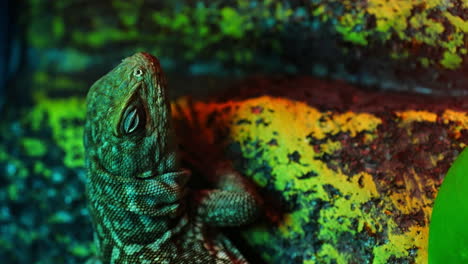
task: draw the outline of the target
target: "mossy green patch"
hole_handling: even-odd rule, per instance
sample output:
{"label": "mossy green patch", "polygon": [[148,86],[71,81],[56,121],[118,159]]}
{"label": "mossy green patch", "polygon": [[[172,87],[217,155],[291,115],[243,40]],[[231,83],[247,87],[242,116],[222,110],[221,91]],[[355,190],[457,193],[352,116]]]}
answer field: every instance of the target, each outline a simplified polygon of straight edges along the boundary
{"label": "mossy green patch", "polygon": [[422,66],[425,68],[429,67],[430,63],[431,65],[431,60],[428,58],[420,58],[420,60],[419,60]]}
{"label": "mossy green patch", "polygon": [[104,26],[94,31],[88,32],[74,31],[72,35],[74,42],[81,44],[85,44],[95,48],[102,47],[107,44],[114,42],[122,42],[133,41],[137,39],[141,35],[139,35],[138,31],[134,30],[123,31],[119,29],[111,27],[104,27]]}
{"label": "mossy green patch", "polygon": [[403,32],[407,27],[407,19],[410,15],[411,11],[414,6],[413,2],[409,1],[400,1],[392,0],[388,1],[384,0],[372,0],[368,2],[368,6],[366,11],[370,14],[375,16],[376,20],[376,30],[383,33],[384,39],[390,39],[392,32],[397,33],[401,37],[403,36]]}
{"label": "mossy green patch", "polygon": [[284,22],[282,21],[286,22],[289,21],[290,17],[294,12],[293,10],[289,8],[285,8],[281,2],[277,2],[275,6],[275,8],[274,17],[275,17],[277,21]]}
{"label": "mossy green patch", "polygon": [[[173,42],[162,34],[155,34],[154,40],[162,44],[166,42],[166,45],[181,47],[183,58],[191,60],[204,53],[209,46],[220,42],[223,37],[219,29],[218,25],[213,26],[214,22],[220,19],[221,14],[212,9],[208,8],[203,5],[197,5],[196,7],[192,8],[185,6],[175,13],[170,10],[160,10],[151,14],[151,18],[154,22],[156,27],[161,29],[161,32],[170,32],[171,35],[177,36],[177,42]],[[230,27],[230,24],[226,24],[226,27]],[[179,50],[176,54],[180,54]]]}
{"label": "mossy green patch", "polygon": [[74,244],[70,246],[69,251],[72,254],[79,257],[89,257],[93,255],[94,251],[94,247],[93,244],[95,243],[91,243],[87,244]]}
{"label": "mossy green patch", "polygon": [[[364,19],[365,13],[359,13],[355,14],[349,13],[342,16],[340,20],[340,23],[336,26],[336,30],[343,35],[344,40],[357,44],[366,46],[368,44],[367,37],[370,33],[364,29],[361,25],[364,23]],[[360,26],[361,30],[358,29]]]}
{"label": "mossy green patch", "polygon": [[[337,16],[331,15],[332,11],[324,4],[314,6],[313,15],[321,17],[325,21],[334,18],[337,22],[335,28],[342,35],[344,40],[360,45],[372,45],[377,42],[394,42],[397,37],[403,45],[395,46],[390,53],[392,59],[399,60],[413,56],[420,56],[419,52],[415,52],[414,46],[424,50],[428,47],[444,48],[440,54],[434,54],[434,58],[430,59],[431,64],[438,63],[448,69],[458,69],[464,59],[462,50],[466,43],[468,28],[468,21],[448,11],[444,11],[448,7],[453,7],[452,2],[434,1],[422,2],[418,1],[376,0],[370,0],[364,9],[355,8],[359,5],[348,5],[344,1],[343,6],[346,11]],[[430,65],[426,59],[422,63],[426,68]],[[375,26],[370,22],[375,20]],[[438,14],[436,19],[434,14]]]}
{"label": "mossy green patch", "polygon": [[[73,79],[71,77],[64,74],[59,74],[51,75],[50,73],[43,71],[36,71],[33,76],[33,83],[37,86],[36,91],[48,92],[55,91],[81,91],[85,87],[85,83],[81,80]],[[80,57],[80,55],[72,51],[69,51],[68,54],[70,62],[65,62],[60,66],[64,69],[61,70],[67,70],[73,67],[69,64],[73,62],[76,66],[75,71],[84,68],[90,61],[86,58]]]}
{"label": "mossy green patch", "polygon": [[468,21],[463,20],[461,17],[453,15],[450,13],[449,12],[445,12],[444,14],[445,16],[451,23],[457,31],[460,31],[466,34],[468,33]]}
{"label": "mossy green patch", "polygon": [[32,130],[38,130],[43,126],[49,126],[52,130],[53,139],[57,142],[57,145],[63,149],[65,153],[64,160],[65,165],[72,168],[75,167],[79,167],[84,165],[84,152],[82,143],[83,131],[83,126],[85,114],[85,103],[84,99],[76,97],[54,99],[46,97],[44,94],[39,93],[35,95],[36,105],[27,118],[27,122],[31,122]]}
{"label": "mossy green patch", "polygon": [[65,26],[62,18],[57,16],[57,17],[54,18],[53,23],[53,31],[56,38],[60,38],[64,35],[65,31]]}
{"label": "mossy green patch", "polygon": [[44,142],[37,138],[23,138],[21,141],[23,147],[27,155],[34,157],[38,157],[42,156],[46,153],[47,149],[47,148]]}
{"label": "mossy green patch", "polygon": [[447,51],[445,52],[444,52],[442,60],[439,62],[447,68],[450,69],[454,69],[458,68],[461,64],[462,62],[462,58],[458,55]]}
{"label": "mossy green patch", "polygon": [[242,38],[247,30],[251,29],[253,25],[248,21],[234,9],[230,7],[224,7],[221,11],[222,18],[219,25],[220,25],[221,30],[225,35],[230,36],[234,38]]}
{"label": "mossy green patch", "polygon": [[59,211],[55,213],[48,217],[47,222],[50,224],[55,224],[71,222],[72,218],[72,217],[69,212],[65,211]]}
{"label": "mossy green patch", "polygon": [[121,22],[128,28],[131,28],[135,26],[140,16],[140,10],[144,1],[142,0],[132,1],[112,0],[112,5],[116,10]]}
{"label": "mossy green patch", "polygon": [[33,171],[35,174],[42,175],[46,178],[48,179],[51,177],[52,173],[50,169],[46,167],[46,166],[43,162],[39,161],[36,161],[34,164]]}
{"label": "mossy green patch", "polygon": [[7,191],[9,199],[14,201],[19,199],[19,190],[17,185],[15,184],[11,184],[7,187]]}

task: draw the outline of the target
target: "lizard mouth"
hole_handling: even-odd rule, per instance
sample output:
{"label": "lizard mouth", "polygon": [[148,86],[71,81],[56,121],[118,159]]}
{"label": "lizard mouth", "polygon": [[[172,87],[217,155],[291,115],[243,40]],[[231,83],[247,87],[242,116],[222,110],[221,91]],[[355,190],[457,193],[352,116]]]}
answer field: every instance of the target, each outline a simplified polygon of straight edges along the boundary
{"label": "lizard mouth", "polygon": [[[185,187],[190,177],[190,171],[186,170],[182,170],[170,172],[159,174],[151,170],[150,170],[136,176],[135,182],[133,184],[144,186],[158,187],[157,193],[167,192],[168,193],[177,193],[180,198],[176,200],[182,199],[185,195]],[[152,192],[155,191],[150,188],[146,191]],[[174,201],[166,201],[167,205],[168,204]]]}
{"label": "lizard mouth", "polygon": [[182,206],[182,205],[180,201],[178,201],[173,203],[167,204],[161,204],[161,205],[156,207],[153,213],[153,216],[157,216],[174,215],[178,214],[178,211],[179,213]]}
{"label": "lizard mouth", "polygon": [[162,180],[162,182],[170,184],[176,184],[184,186],[187,182],[189,177],[190,177],[190,171],[182,169],[183,170],[167,172],[160,174],[157,173],[152,170],[149,170],[139,174],[135,176],[136,179],[143,180],[148,180],[155,179]]}
{"label": "lizard mouth", "polygon": [[136,176],[137,179],[150,179],[156,177],[155,173],[151,170],[144,172]]}

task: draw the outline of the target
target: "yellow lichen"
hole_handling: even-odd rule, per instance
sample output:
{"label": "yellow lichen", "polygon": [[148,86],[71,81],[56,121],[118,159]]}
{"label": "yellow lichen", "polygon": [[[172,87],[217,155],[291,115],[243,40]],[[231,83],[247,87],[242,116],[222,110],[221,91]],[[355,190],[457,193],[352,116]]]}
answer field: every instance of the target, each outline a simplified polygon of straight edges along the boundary
{"label": "yellow lichen", "polygon": [[468,127],[468,114],[465,112],[456,111],[448,109],[447,110],[446,109],[442,115],[443,121],[443,122],[447,124],[451,122],[452,122],[451,129],[455,134],[457,138],[460,136],[460,131],[463,129],[467,129]]}
{"label": "yellow lichen", "polygon": [[408,250],[415,247],[418,249],[417,256],[414,263],[427,263],[427,249],[428,227],[423,227],[411,226],[408,231],[402,234],[389,232],[389,236],[388,240],[393,242],[392,243],[388,243],[373,249],[374,255],[378,256],[374,261],[375,264],[387,264],[389,259],[392,255],[398,258],[401,257],[408,257]]}
{"label": "yellow lichen", "polygon": [[435,122],[437,119],[437,114],[427,111],[408,110],[406,111],[398,111],[397,110],[396,115],[401,118],[404,123],[417,122]]}
{"label": "yellow lichen", "polygon": [[455,16],[451,14],[448,12],[444,12],[444,16],[448,19],[455,28],[457,30],[459,30],[464,33],[468,33],[468,21],[463,20],[461,17]]}
{"label": "yellow lichen", "polygon": [[[390,28],[392,28],[401,37],[405,36],[402,34],[407,27],[407,17],[409,17],[414,4],[412,1],[398,0],[369,0],[368,5],[367,12],[375,16],[377,25],[375,26],[378,31],[391,33]],[[389,33],[388,37],[389,39],[390,35]]]}

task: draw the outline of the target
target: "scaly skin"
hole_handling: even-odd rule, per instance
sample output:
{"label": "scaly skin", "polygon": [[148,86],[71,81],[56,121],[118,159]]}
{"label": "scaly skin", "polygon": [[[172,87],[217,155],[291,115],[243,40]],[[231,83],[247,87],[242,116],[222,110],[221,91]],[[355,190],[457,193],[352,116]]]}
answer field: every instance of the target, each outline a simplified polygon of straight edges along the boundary
{"label": "scaly skin", "polygon": [[146,53],[138,53],[125,59],[114,69],[100,79],[91,87],[87,96],[87,113],[84,137],[87,173],[86,193],[99,253],[98,260],[103,263],[247,263],[239,252],[216,228],[223,226],[236,226],[250,222],[258,215],[258,204],[250,186],[237,174],[222,167],[218,171],[218,177],[211,179],[217,189],[196,191],[189,190],[186,185],[191,172],[180,168],[171,120],[170,106],[166,96],[164,75],[156,58]]}

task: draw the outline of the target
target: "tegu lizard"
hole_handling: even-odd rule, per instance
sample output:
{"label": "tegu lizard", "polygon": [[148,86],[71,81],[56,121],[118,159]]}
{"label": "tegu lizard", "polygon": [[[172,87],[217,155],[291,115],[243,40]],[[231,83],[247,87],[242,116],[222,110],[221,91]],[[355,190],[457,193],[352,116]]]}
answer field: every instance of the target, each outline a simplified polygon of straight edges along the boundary
{"label": "tegu lizard", "polygon": [[220,165],[213,189],[195,191],[187,188],[190,172],[181,167],[171,120],[171,111],[166,92],[166,81],[158,60],[148,53],[138,53],[125,59],[116,67],[93,84],[87,95],[87,111],[84,135],[87,174],[86,187],[86,194],[99,254],[98,259],[102,263],[247,263],[245,259],[229,240],[217,228],[227,226],[236,226],[248,223],[255,219],[259,213],[258,201],[251,186],[238,174]]}

